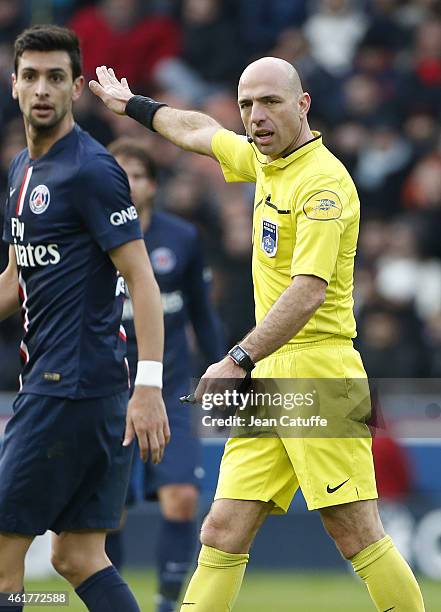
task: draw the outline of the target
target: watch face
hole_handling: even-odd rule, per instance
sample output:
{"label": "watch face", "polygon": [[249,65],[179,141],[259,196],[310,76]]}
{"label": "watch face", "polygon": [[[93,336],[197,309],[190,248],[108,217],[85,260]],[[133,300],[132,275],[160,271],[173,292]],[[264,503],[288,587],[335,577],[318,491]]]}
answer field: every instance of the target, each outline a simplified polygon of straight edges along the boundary
{"label": "watch face", "polygon": [[242,350],[238,347],[233,350],[232,355],[237,361],[239,361],[244,358],[242,357],[244,356]]}

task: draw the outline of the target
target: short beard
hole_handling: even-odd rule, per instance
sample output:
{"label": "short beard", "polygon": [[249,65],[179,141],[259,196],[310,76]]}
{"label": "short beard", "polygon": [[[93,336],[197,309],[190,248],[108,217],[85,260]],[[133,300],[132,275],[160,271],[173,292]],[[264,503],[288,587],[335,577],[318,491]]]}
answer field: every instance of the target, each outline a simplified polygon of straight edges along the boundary
{"label": "short beard", "polygon": [[45,135],[56,129],[61,122],[64,118],[66,114],[66,111],[61,115],[56,115],[52,121],[48,123],[42,124],[40,123],[31,116],[27,118],[28,123],[37,134]]}

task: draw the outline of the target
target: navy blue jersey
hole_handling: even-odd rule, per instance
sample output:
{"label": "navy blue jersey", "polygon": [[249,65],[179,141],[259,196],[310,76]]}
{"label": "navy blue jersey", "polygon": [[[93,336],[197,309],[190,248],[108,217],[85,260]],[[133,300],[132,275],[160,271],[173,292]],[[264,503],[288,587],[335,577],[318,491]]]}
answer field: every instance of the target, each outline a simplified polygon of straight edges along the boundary
{"label": "navy blue jersey", "polygon": [[25,334],[19,350],[24,363],[21,378],[21,391],[75,399],[111,395],[127,388],[124,333],[120,330],[123,296],[117,297],[117,273],[107,251],[142,236],[136,211],[131,202],[127,177],[110,154],[88,134],[75,125],[72,131],[55,143],[47,154],[35,160],[30,159],[26,148],[12,162],[9,173],[4,229],[4,240],[14,245],[19,275],[19,289]]}
{"label": "navy blue jersey", "polygon": [[[144,237],[154,273],[160,289],[164,314],[165,332],[164,365],[164,394],[191,377],[192,371],[186,326],[191,322],[201,349],[210,363],[218,361],[222,356],[222,349],[218,324],[210,304],[208,292],[209,284],[204,276],[203,261],[199,237],[194,226],[173,215],[154,211]],[[123,321],[127,334],[129,363],[132,373],[136,371],[137,354],[136,341],[133,320],[133,309],[129,297],[124,304]]]}

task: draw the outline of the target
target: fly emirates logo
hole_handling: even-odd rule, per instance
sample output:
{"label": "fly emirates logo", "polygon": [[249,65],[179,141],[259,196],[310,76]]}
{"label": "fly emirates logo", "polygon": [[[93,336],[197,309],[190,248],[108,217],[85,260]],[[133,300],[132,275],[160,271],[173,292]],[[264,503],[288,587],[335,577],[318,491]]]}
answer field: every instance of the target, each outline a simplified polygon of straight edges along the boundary
{"label": "fly emirates logo", "polygon": [[13,217],[11,220],[11,229],[14,242],[14,247],[17,263],[21,267],[29,267],[46,266],[50,264],[55,265],[59,263],[61,259],[57,244],[41,245],[33,245],[29,244],[25,245],[16,243],[19,239],[23,243],[25,226],[19,219]]}

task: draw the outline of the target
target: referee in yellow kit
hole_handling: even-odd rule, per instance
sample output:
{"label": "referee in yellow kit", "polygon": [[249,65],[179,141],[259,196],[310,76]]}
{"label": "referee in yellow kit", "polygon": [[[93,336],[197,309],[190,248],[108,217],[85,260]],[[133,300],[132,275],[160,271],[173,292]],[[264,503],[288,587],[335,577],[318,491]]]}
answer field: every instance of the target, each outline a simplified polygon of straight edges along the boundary
{"label": "referee in yellow kit", "polygon": [[[256,308],[256,328],[221,361],[209,367],[196,392],[197,399],[214,388],[214,378],[241,378],[256,367],[252,375],[259,378],[362,379],[366,377],[359,354],[351,344],[356,332],[353,311],[353,270],[359,222],[359,200],[352,180],[344,166],[325,148],[320,134],[310,130],[307,117],[311,102],[293,66],[283,60],[266,57],[249,64],[240,78],[237,99],[248,138],[222,128],[215,120],[201,113],[174,109],[148,98],[133,95],[125,79],[119,82],[111,69],[97,68],[98,82],[91,81],[91,89],[112,111],[132,117],[183,149],[211,156],[220,162],[226,181],[256,182],[253,229],[253,274]],[[421,593],[411,570],[383,529],[377,510],[377,492],[369,437],[339,438],[283,438],[275,437],[231,438],[226,444],[214,503],[202,527],[199,562],[182,604],[182,612],[230,612],[240,589],[252,541],[269,512],[286,512],[299,485],[310,509],[319,509],[325,528],[367,586],[377,611],[418,612],[425,610]]]}

